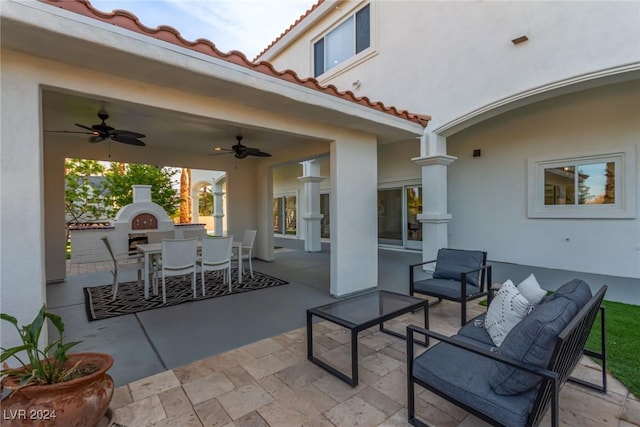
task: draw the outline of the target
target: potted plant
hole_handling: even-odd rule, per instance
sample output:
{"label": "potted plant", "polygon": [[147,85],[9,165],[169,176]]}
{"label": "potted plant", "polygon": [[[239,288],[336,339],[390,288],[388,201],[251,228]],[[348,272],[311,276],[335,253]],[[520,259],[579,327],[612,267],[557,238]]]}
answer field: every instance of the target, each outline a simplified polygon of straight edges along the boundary
{"label": "potted plant", "polygon": [[[0,318],[14,325],[21,339],[21,344],[14,347],[1,349],[0,363],[2,363],[0,392],[6,389],[11,393],[1,401],[2,412],[0,424],[7,427],[20,426],[93,427],[100,423],[106,412],[113,395],[114,383],[112,379],[106,372],[113,364],[113,359],[109,354],[93,353],[68,353],[79,341],[64,343],[64,324],[60,316],[48,312],[45,304],[30,324],[19,327],[17,319],[1,312]],[[40,336],[47,318],[58,332],[59,337],[40,349]],[[6,361],[12,357],[20,363],[17,367],[9,367]]]}

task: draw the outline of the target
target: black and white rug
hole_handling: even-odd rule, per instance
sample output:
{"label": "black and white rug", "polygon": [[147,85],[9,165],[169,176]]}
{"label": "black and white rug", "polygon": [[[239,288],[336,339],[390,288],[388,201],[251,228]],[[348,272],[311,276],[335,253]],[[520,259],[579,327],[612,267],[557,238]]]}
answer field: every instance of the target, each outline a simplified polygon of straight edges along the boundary
{"label": "black and white rug", "polygon": [[245,269],[242,285],[237,283],[237,269],[232,269],[232,292],[229,292],[228,284],[224,284],[221,272],[205,272],[206,293],[203,297],[201,291],[200,272],[197,273],[197,297],[193,298],[190,276],[174,276],[166,279],[167,302],[163,304],[162,299],[162,290],[160,278],[158,280],[158,296],[151,291],[149,299],[144,300],[144,284],[138,286],[136,281],[119,283],[117,299],[112,302],[112,284],[84,288],[85,302],[88,317],[90,321],[97,320],[190,302],[268,288],[286,284],[289,282],[254,271],[253,279]]}

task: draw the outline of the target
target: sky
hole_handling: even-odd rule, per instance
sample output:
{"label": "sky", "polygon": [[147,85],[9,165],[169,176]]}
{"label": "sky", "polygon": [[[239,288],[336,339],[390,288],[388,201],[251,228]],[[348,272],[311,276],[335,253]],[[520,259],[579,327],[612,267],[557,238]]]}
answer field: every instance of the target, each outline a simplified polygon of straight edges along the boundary
{"label": "sky", "polygon": [[105,12],[110,12],[115,9],[123,9],[135,14],[145,26],[154,28],[160,25],[170,25],[180,32],[184,39],[191,41],[201,38],[209,39],[221,51],[239,50],[251,60],[255,57],[302,15],[315,4],[317,0],[89,0],[96,9]]}

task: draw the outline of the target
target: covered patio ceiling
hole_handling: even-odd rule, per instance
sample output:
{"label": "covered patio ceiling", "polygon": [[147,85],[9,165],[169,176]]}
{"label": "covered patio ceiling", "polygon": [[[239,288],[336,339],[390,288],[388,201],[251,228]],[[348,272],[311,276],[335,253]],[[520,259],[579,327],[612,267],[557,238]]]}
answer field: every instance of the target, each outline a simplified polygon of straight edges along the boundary
{"label": "covered patio ceiling", "polygon": [[[319,141],[300,135],[255,128],[250,124],[229,122],[161,108],[119,100],[60,91],[46,88],[42,90],[42,112],[44,136],[45,141],[63,140],[68,144],[76,146],[75,152],[92,155],[96,158],[106,158],[110,151],[124,153],[132,151],[162,152],[169,153],[177,149],[182,153],[198,157],[213,155],[215,146],[229,148],[236,143],[235,135],[243,135],[243,145],[255,147],[273,154],[286,150],[294,144],[319,143]],[[65,133],[83,131],[76,123],[90,127],[101,122],[96,113],[102,109],[110,115],[106,122],[110,127],[138,132],[147,135],[143,140],[147,147],[133,147],[109,141],[93,144],[88,142],[89,135],[81,133]],[[205,163],[210,163],[213,168],[234,159],[232,154],[210,156]]]}

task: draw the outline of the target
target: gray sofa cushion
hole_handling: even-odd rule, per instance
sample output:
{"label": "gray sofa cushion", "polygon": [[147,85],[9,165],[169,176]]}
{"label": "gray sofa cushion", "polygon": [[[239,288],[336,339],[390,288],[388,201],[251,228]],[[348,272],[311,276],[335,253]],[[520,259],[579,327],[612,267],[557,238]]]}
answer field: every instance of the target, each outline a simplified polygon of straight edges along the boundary
{"label": "gray sofa cushion", "polygon": [[[446,298],[461,300],[462,288],[459,281],[453,282],[447,279],[437,279],[426,279],[414,282],[414,289],[415,291],[437,296],[440,295]],[[471,285],[468,284],[466,288],[468,297],[480,292],[480,287]]]}
{"label": "gray sofa cushion", "polygon": [[[557,298],[540,305],[531,313],[523,318],[509,333],[497,351],[505,356],[520,361],[525,364],[543,367],[547,367],[559,334],[568,324],[578,312],[578,307],[575,302],[567,298]],[[489,379],[491,386],[496,393],[503,395],[512,395],[524,392],[533,388],[541,381],[541,377],[509,366],[499,362],[494,362],[489,375]]]}
{"label": "gray sofa cushion", "polygon": [[[483,259],[483,253],[480,251],[475,251],[451,249],[442,248],[438,252],[435,270],[433,274],[433,278],[453,280],[460,281],[461,277],[461,273],[477,269],[482,267]],[[479,281],[480,273],[467,276],[467,282],[475,286],[479,286]]]}
{"label": "gray sofa cushion", "polygon": [[453,338],[456,339],[461,338],[466,338],[466,341],[477,345],[482,344],[488,349],[495,346],[484,325],[484,321],[486,314],[482,314],[468,322],[463,326]]}
{"label": "gray sofa cushion", "polygon": [[592,297],[592,293],[590,287],[583,281],[579,279],[573,279],[573,280],[563,285],[553,293],[544,299],[544,303],[550,302],[560,297],[564,297],[574,301],[579,308],[583,307]]}
{"label": "gray sofa cushion", "polygon": [[504,425],[516,427],[525,425],[535,397],[536,389],[514,396],[503,396],[494,392],[489,385],[488,376],[492,364],[491,360],[471,352],[460,349],[445,343],[438,343],[416,358],[413,363],[414,376],[450,397],[461,401],[480,412],[489,414]]}

